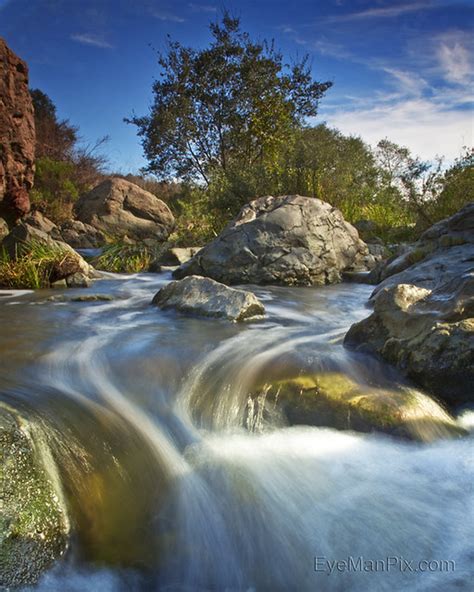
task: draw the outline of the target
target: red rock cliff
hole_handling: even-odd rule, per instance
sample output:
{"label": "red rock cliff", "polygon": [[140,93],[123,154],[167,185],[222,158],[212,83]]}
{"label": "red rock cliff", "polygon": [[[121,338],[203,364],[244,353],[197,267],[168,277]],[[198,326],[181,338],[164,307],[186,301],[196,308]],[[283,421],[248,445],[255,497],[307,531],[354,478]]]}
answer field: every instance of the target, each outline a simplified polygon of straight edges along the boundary
{"label": "red rock cliff", "polygon": [[28,212],[30,207],[28,192],[33,184],[34,168],[35,134],[33,105],[28,88],[28,69],[26,63],[15,55],[6,44],[4,40],[0,38],[0,215],[13,219],[20,217]]}

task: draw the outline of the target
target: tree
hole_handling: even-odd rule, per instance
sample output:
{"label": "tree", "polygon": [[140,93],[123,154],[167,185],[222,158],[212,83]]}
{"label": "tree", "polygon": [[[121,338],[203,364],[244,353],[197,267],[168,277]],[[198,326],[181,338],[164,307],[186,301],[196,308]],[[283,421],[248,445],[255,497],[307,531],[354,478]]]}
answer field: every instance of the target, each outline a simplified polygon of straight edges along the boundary
{"label": "tree", "polygon": [[61,222],[71,216],[74,202],[81,193],[88,190],[100,180],[107,159],[99,152],[108,138],[99,139],[94,145],[83,145],[79,136],[79,129],[67,120],[58,120],[55,105],[48,95],[38,89],[30,90],[35,113],[36,141],[36,165],[35,186],[31,194],[33,206],[39,209],[56,222]]}
{"label": "tree", "polygon": [[353,220],[362,207],[373,199],[375,191],[376,170],[373,156],[369,148],[360,138],[344,135],[337,130],[322,124],[315,127],[298,130],[295,134],[295,140],[283,157],[285,165],[282,169],[282,178],[280,191],[284,193],[296,193],[313,196],[324,200],[341,209],[348,218]]}
{"label": "tree", "polygon": [[413,157],[408,149],[388,140],[384,139],[378,143],[375,154],[379,169],[379,179],[380,195],[386,203],[397,201],[402,205],[403,204],[414,213],[423,228],[432,225],[434,221],[430,213],[431,207],[438,197],[442,186],[441,181],[442,159],[438,158],[432,163],[426,162],[417,157]]}
{"label": "tree", "polygon": [[159,54],[160,78],[153,84],[154,102],[148,115],[125,120],[137,126],[148,163],[146,171],[162,178],[171,177],[203,181],[208,185],[213,174],[231,175],[234,169],[250,167],[273,159],[282,146],[289,131],[302,125],[306,118],[316,115],[319,100],[331,86],[330,82],[318,83],[312,79],[307,56],[290,66],[284,64],[282,54],[275,49],[273,42],[254,42],[240,27],[240,20],[225,12],[222,21],[210,24],[212,42],[208,48],[200,50],[185,47],[178,42],[169,42],[167,52]]}
{"label": "tree", "polygon": [[78,141],[78,128],[70,124],[68,120],[57,120],[56,107],[48,95],[38,89],[34,89],[30,91],[33,103],[35,115],[36,141],[36,159],[47,158],[59,161],[67,161],[71,159],[73,154],[74,149]]}

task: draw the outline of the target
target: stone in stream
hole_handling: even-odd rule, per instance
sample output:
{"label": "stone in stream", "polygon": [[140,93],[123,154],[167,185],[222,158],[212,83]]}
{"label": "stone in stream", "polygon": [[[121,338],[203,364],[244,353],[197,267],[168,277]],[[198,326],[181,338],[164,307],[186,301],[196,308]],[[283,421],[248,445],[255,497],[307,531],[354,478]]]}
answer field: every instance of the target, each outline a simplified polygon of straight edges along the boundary
{"label": "stone in stream", "polygon": [[278,197],[268,196],[251,201],[217,238],[203,248],[190,260],[179,267],[173,274],[178,279],[191,275],[203,275],[227,284],[251,283],[264,284],[300,285],[327,284],[339,282],[344,271],[370,269],[376,262],[369,253],[367,246],[359,237],[357,230],[345,221],[341,212],[329,204],[318,199],[296,195]]}
{"label": "stone in stream", "polygon": [[92,226],[106,235],[125,237],[134,240],[140,240],[151,239],[159,241],[166,240],[173,229],[175,224],[174,217],[167,205],[153,194],[126,180],[114,177],[105,180],[88,193],[80,197],[75,207],[76,216],[79,221]]}
{"label": "stone in stream", "polygon": [[463,276],[453,279],[433,290],[405,284],[386,287],[377,293],[374,300],[374,312],[367,318],[353,325],[345,337],[345,345],[358,351],[376,353],[389,362],[399,367],[404,373],[426,389],[453,405],[474,401],[472,388],[474,384],[474,273],[468,273]]}
{"label": "stone in stream", "polygon": [[453,418],[433,400],[415,389],[403,388],[392,390],[377,388],[359,384],[344,374],[336,372],[329,372],[316,374],[300,375],[263,384],[249,396],[247,408],[247,427],[253,430],[259,427],[258,422],[260,418],[270,418],[273,424],[279,420],[292,425],[309,425],[364,432],[380,432],[407,439],[429,442],[439,438],[456,437],[466,434],[455,422]]}
{"label": "stone in stream", "polygon": [[367,318],[352,326],[346,336],[345,345],[351,348],[376,354],[395,365],[420,385],[451,405],[455,405],[474,401],[472,386],[474,382],[474,203],[468,205],[452,216],[436,224],[425,232],[416,244],[399,256],[388,261],[377,273],[382,282],[375,289],[371,297],[375,311]]}
{"label": "stone in stream", "polygon": [[38,427],[22,418],[3,403],[0,407],[0,589],[35,583],[43,572],[51,566],[53,562],[62,556],[67,548],[69,533],[69,523],[62,501],[62,496],[58,488],[58,481],[55,466],[50,453]]}
{"label": "stone in stream", "polygon": [[263,305],[252,292],[231,288],[211,279],[198,276],[191,276],[182,280],[170,282],[154,296],[152,303],[164,309],[172,308],[182,312],[196,314],[201,316],[225,318],[234,321],[242,321],[265,314],[265,310]]}

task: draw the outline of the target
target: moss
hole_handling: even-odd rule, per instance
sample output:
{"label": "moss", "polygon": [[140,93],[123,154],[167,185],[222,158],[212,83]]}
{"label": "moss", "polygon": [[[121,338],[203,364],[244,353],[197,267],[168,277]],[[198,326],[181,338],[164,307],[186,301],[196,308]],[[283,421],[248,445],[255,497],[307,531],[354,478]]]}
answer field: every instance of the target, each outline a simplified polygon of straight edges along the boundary
{"label": "moss", "polygon": [[34,438],[29,425],[20,419],[8,408],[0,406],[0,585],[9,586],[32,583],[36,581],[41,573],[51,565],[54,560],[63,554],[67,546],[68,522],[61,503],[60,497],[50,474],[49,460],[43,452],[41,443]]}
{"label": "moss", "polygon": [[304,424],[326,426],[342,429],[351,429],[359,431],[380,431],[418,440],[429,441],[439,437],[445,437],[463,434],[452,418],[434,401],[418,391],[406,388],[396,390],[378,389],[357,383],[343,373],[329,372],[311,375],[302,375],[262,385],[257,391],[266,393],[267,404],[275,406],[282,410],[290,424]]}

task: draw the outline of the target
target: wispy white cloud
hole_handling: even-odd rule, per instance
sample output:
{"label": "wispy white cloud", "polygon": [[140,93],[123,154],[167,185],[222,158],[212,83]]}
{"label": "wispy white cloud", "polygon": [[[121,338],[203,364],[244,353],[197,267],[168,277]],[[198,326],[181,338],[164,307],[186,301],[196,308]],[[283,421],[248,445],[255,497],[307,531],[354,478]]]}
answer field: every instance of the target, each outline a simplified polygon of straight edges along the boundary
{"label": "wispy white cloud", "polygon": [[104,37],[99,35],[88,33],[84,33],[82,34],[74,34],[70,36],[71,40],[82,44],[100,48],[109,49],[113,48],[113,45],[108,42]]}
{"label": "wispy white cloud", "polygon": [[409,3],[372,8],[357,12],[330,16],[323,20],[328,23],[332,22],[335,23],[355,21],[370,19],[385,18],[394,18],[408,13],[415,12],[426,9],[434,8],[435,6],[432,2],[424,1],[415,1]]}
{"label": "wispy white cloud", "polygon": [[447,81],[452,83],[464,85],[472,83],[474,74],[473,63],[474,43],[472,37],[461,31],[450,31],[439,36],[436,40],[436,44],[437,48],[436,53],[438,59],[440,71]]}
{"label": "wispy white cloud", "polygon": [[213,5],[207,4],[188,3],[188,7],[194,12],[213,13],[217,12],[217,7]]}
{"label": "wispy white cloud", "polygon": [[160,20],[164,21],[168,21],[177,23],[181,23],[185,22],[186,19],[180,16],[170,12],[166,11],[158,10],[154,9],[152,12],[152,16]]}
{"label": "wispy white cloud", "polygon": [[442,106],[437,101],[433,101],[426,98],[411,100],[403,100],[387,105],[373,105],[369,108],[360,108],[336,111],[327,117],[327,123],[338,128],[345,133],[359,135],[366,141],[374,145],[382,138],[388,137],[393,141],[409,147],[416,154],[427,160],[432,160],[438,155],[443,155],[449,160],[454,160],[460,153],[464,145],[474,145],[474,133],[472,112],[468,110],[460,110]]}

